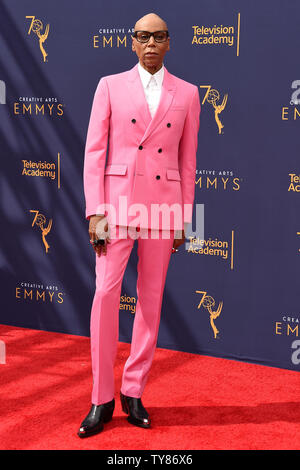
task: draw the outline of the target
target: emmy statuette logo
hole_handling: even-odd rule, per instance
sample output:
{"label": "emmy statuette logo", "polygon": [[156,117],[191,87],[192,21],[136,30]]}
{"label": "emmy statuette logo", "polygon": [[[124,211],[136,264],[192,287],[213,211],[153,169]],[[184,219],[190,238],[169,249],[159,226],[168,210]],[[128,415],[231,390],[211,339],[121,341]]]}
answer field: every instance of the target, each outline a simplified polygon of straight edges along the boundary
{"label": "emmy statuette logo", "polygon": [[219,116],[226,106],[228,97],[228,94],[225,94],[221,103],[219,105],[218,103],[220,100],[220,94],[218,90],[210,88],[212,87],[210,86],[200,86],[200,88],[207,88],[207,91],[202,102],[202,104],[204,104],[206,100],[212,106],[214,114],[214,116],[218,129],[218,133],[220,134],[224,134],[223,130],[224,126],[221,121],[219,117]]}
{"label": "emmy statuette logo", "polygon": [[46,226],[46,217],[38,211],[36,210],[30,210],[30,212],[35,213],[35,216],[33,221],[32,226],[36,225],[40,228],[42,237],[42,240],[44,244],[46,253],[48,253],[50,246],[47,242],[45,237],[47,236],[51,229],[52,225],[52,219],[49,220],[47,227]]}
{"label": "emmy statuette logo", "polygon": [[[297,235],[300,236],[300,232],[297,232]],[[300,252],[300,249],[298,249],[298,252]]]}
{"label": "emmy statuette logo", "polygon": [[213,331],[214,337],[215,340],[216,338],[217,340],[219,331],[216,326],[214,322],[220,315],[222,310],[223,305],[223,301],[220,302],[218,307],[216,310],[212,310],[215,305],[215,301],[213,297],[207,295],[207,292],[203,291],[198,291],[197,289],[196,293],[202,294],[202,298],[198,306],[198,309],[200,309],[202,305],[209,313],[210,317],[210,324]]}
{"label": "emmy statuette logo", "polygon": [[28,32],[28,36],[32,31],[38,37],[40,50],[42,54],[44,63],[48,61],[48,59],[46,59],[48,55],[43,46],[44,43],[48,37],[49,31],[49,24],[46,25],[44,33],[42,33],[43,28],[43,24],[41,20],[37,19],[35,19],[35,16],[26,16],[26,18],[32,18],[31,23]]}

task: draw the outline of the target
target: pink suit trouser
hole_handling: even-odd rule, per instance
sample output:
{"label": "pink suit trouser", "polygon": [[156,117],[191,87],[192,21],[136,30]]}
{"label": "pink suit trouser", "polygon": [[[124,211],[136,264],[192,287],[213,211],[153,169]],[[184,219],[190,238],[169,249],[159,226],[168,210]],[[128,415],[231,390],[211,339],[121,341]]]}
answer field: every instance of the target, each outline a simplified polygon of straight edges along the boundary
{"label": "pink suit trouser", "polygon": [[[174,230],[166,231],[156,230],[156,238],[151,238],[151,230],[141,228],[138,233],[134,228],[130,229],[130,233],[135,232],[135,238],[127,232],[127,227],[115,226],[116,235],[107,246],[107,255],[96,256],[96,287],[91,312],[90,330],[91,338],[91,354],[93,379],[92,396],[92,404],[98,405],[110,401],[114,398],[114,364],[117,350],[119,330],[119,310],[122,282],[125,270],[136,238],[138,245],[137,284],[136,288],[137,294],[136,310],[133,325],[130,353],[123,370],[121,392],[125,395],[138,398],[142,396],[155,352],[159,327],[162,301],[167,271],[174,239]],[[163,232],[167,234],[168,238],[164,238]],[[122,229],[122,238],[120,235]]]}

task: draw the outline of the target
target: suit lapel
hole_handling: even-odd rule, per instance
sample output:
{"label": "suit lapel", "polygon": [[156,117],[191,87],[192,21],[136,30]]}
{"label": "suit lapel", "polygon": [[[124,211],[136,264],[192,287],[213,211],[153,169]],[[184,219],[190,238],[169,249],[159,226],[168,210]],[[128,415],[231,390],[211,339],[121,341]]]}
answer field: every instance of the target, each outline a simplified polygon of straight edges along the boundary
{"label": "suit lapel", "polygon": [[176,86],[171,76],[165,67],[159,104],[153,118],[151,116],[144,92],[143,86],[139,75],[137,63],[130,71],[127,83],[128,88],[133,102],[146,127],[145,132],[140,142],[140,143],[144,142],[161,122],[168,110],[172,102],[176,90]]}

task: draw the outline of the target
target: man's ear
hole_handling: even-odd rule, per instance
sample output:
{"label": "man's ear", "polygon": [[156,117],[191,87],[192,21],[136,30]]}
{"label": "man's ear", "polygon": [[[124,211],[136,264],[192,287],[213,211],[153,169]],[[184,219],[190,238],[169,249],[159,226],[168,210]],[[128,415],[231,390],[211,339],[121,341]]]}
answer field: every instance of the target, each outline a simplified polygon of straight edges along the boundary
{"label": "man's ear", "polygon": [[134,40],[133,36],[131,36],[132,40],[132,51],[135,51]]}

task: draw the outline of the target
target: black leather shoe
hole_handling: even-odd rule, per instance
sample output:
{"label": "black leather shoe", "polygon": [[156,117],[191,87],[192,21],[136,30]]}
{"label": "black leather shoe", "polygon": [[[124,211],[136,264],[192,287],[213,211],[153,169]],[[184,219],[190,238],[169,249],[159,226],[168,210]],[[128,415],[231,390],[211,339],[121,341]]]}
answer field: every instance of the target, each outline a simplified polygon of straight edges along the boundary
{"label": "black leather shoe", "polygon": [[90,436],[98,433],[103,430],[103,423],[109,422],[112,418],[115,406],[115,398],[111,401],[100,405],[92,405],[90,411],[86,417],[81,424],[80,428],[77,434],[81,438]]}
{"label": "black leather shoe", "polygon": [[121,403],[123,412],[129,415],[127,419],[131,424],[141,427],[146,428],[150,428],[150,418],[148,413],[141,402],[141,398],[129,397],[124,395],[120,392]]}

